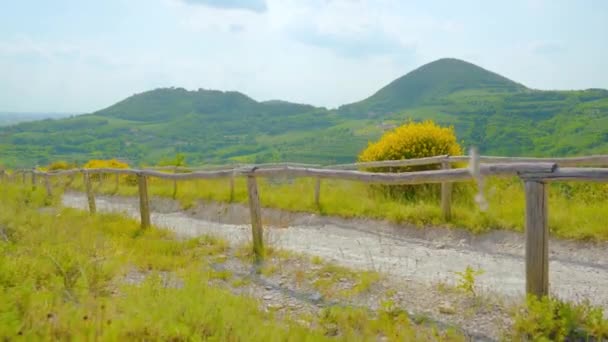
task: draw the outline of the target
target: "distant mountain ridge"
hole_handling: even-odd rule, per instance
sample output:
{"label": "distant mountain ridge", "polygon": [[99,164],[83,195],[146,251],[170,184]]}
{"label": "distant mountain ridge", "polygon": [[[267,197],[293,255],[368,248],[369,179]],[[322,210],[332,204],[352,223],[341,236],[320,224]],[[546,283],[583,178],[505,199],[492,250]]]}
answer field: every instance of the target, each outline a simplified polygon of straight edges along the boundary
{"label": "distant mountain ridge", "polygon": [[54,119],[58,118],[67,117],[75,113],[57,113],[53,112],[49,113],[41,112],[16,112],[0,111],[0,126],[10,125],[22,122],[40,120],[52,118]]}
{"label": "distant mountain ridge", "polygon": [[107,108],[98,111],[92,114],[129,120],[142,121],[154,121],[167,119],[170,112],[179,115],[186,115],[192,113],[203,113],[207,114],[222,113],[224,120],[231,115],[237,114],[244,110],[253,110],[255,114],[279,112],[273,114],[282,114],[289,115],[301,112],[316,110],[314,106],[291,103],[286,101],[274,101],[258,102],[239,92],[233,91],[224,91],[200,89],[192,92],[182,88],[161,88],[134,95]]}
{"label": "distant mountain ridge", "polygon": [[386,128],[411,120],[433,119],[443,125],[453,125],[463,145],[479,145],[483,153],[502,155],[562,155],[608,153],[608,90],[598,89],[571,91],[548,91],[534,90],[470,63],[447,57],[425,65],[393,81],[366,99],[342,106],[335,110],[277,100],[259,102],[239,92],[200,89],[192,92],[181,88],[161,88],[133,95],[111,106],[92,113],[63,119],[28,122],[0,129],[1,162],[8,165],[29,166],[61,159],[78,162],[93,158],[124,157],[137,162],[154,163],[180,152],[186,154],[188,163],[261,162],[284,160],[320,163],[348,162],[355,160],[358,153],[371,140],[377,139]]}

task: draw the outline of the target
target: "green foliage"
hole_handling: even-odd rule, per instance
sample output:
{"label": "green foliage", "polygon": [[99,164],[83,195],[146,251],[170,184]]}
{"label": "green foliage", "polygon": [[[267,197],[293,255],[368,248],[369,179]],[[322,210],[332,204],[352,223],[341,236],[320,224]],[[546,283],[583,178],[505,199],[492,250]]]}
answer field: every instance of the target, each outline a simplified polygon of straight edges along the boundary
{"label": "green foliage", "polygon": [[457,281],[456,288],[461,290],[465,292],[466,294],[474,296],[476,295],[475,288],[476,281],[476,277],[483,274],[485,272],[481,269],[475,270],[471,266],[467,266],[465,270],[461,272],[454,272],[458,276]]}
{"label": "green foliage", "polygon": [[177,153],[173,159],[165,159],[161,160],[158,164],[160,166],[172,166],[181,167],[186,166],[186,156],[182,153]]}
{"label": "green foliage", "polygon": [[375,331],[381,331],[386,340],[391,341],[465,341],[464,337],[452,330],[441,332],[434,329],[429,330],[417,331],[410,328],[413,324],[407,314],[402,311],[382,311],[373,319],[369,319],[369,312],[364,309],[356,308],[343,308],[334,306],[323,310],[320,315],[321,319],[320,324],[325,336],[338,336],[347,341],[364,341],[363,336],[368,336]]}
{"label": "green foliage", "polygon": [[[319,259],[319,265],[323,265],[309,276],[314,278],[313,286],[326,298],[349,298],[367,293],[380,279],[380,275],[376,272],[368,271],[361,271],[355,272],[343,267],[330,263],[325,263]],[[342,282],[347,282],[352,283],[352,287],[346,289],[342,288]]]}
{"label": "green foliage", "polygon": [[513,315],[514,323],[507,335],[510,340],[549,341],[602,341],[608,339],[608,321],[604,317],[602,308],[589,306],[589,303],[573,304],[553,298],[544,297],[540,299],[530,295],[525,305],[517,309]]}
{"label": "green foliage", "polygon": [[30,167],[47,164],[54,160],[65,160],[80,164],[90,159],[125,158],[136,164],[143,163],[154,164],[182,152],[191,164],[237,162],[263,162],[281,160],[315,163],[333,163],[352,162],[369,141],[378,139],[387,125],[399,125],[405,122],[432,120],[443,126],[453,126],[464,146],[477,145],[483,154],[553,156],[608,153],[608,91],[597,89],[578,91],[542,91],[529,89],[495,74],[462,61],[446,59],[428,64],[396,80],[365,100],[333,110],[279,101],[258,102],[240,93],[205,90],[189,91],[179,88],[157,89],[132,96],[110,107],[90,114],[61,119],[30,122],[0,128],[0,148],[3,152],[2,162],[8,166]]}

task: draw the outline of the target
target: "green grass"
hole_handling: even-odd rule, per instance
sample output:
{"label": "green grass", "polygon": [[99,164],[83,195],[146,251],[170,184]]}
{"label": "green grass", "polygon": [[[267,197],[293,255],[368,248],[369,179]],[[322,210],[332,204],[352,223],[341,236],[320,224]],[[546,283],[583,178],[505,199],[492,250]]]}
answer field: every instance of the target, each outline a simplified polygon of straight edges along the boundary
{"label": "green grass", "polygon": [[[453,332],[440,332],[431,326],[416,326],[406,315],[347,308],[333,308],[317,318],[318,323],[309,328],[260,310],[258,302],[251,298],[236,296],[226,289],[209,285],[212,279],[234,282],[229,273],[211,271],[210,262],[223,256],[229,247],[224,241],[210,237],[176,240],[170,232],[153,228],[142,231],[137,222],[118,215],[101,214],[91,215],[82,211],[58,207],[56,199],[48,198],[42,188],[21,187],[4,183],[0,188],[0,326],[0,340],[95,340],[106,341],[129,340],[159,340],[280,341],[322,341],[332,338],[347,341],[376,340],[383,336],[392,341],[421,340],[460,341],[464,338]],[[126,281],[135,275],[139,275],[140,281]],[[247,285],[241,281],[238,286]]]}
{"label": "green grass", "polygon": [[[369,271],[361,271],[355,272],[347,268],[330,263],[323,263],[323,266],[306,275],[313,280],[313,287],[321,293],[325,298],[340,298],[344,299],[367,294],[372,286],[380,280],[381,276],[377,272]],[[348,282],[354,285],[352,287],[345,289],[340,288],[340,282]]]}
{"label": "green grass", "polygon": [[[476,233],[500,229],[523,231],[525,204],[522,182],[516,178],[487,178],[484,195],[489,203],[489,211],[482,212],[474,203],[475,185],[471,183],[458,183],[455,187],[452,206],[452,219],[449,223],[443,220],[439,204],[438,185],[418,192],[418,196],[410,199],[395,199],[384,196],[370,186],[357,182],[333,180],[323,180],[321,184],[320,207],[314,204],[314,179],[301,178],[292,180],[258,180],[262,206],[292,211],[313,212],[350,218],[363,218],[384,219],[398,223],[411,223],[422,227],[430,225],[463,228]],[[608,237],[608,222],[604,218],[608,208],[608,183],[583,183],[571,182],[550,184],[549,189],[549,226],[551,234],[557,237],[569,239],[607,241]],[[229,179],[182,181],[178,182],[177,198],[185,209],[195,205],[197,200],[230,201]],[[98,192],[133,196],[137,194],[137,187],[122,182],[117,192],[113,178],[96,185]],[[173,197],[173,182],[151,178],[149,188],[151,196]],[[235,202],[246,203],[247,195],[245,180],[237,177],[235,184]],[[81,179],[77,178],[72,185],[82,190]]]}
{"label": "green grass", "polygon": [[524,305],[517,307],[513,314],[514,323],[505,334],[505,340],[521,341],[608,341],[608,321],[605,317],[602,308],[590,306],[588,302],[576,303],[564,302],[558,299],[545,297],[539,300],[531,295]]}

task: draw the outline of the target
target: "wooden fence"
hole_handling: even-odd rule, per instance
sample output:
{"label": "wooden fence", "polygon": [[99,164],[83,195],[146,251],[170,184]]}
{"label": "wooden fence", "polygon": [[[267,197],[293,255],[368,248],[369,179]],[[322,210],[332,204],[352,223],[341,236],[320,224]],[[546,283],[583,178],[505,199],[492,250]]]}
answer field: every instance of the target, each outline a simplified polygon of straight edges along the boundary
{"label": "wooden fence", "polygon": [[[455,182],[475,180],[481,185],[484,176],[519,176],[524,182],[526,203],[525,210],[525,243],[526,289],[527,293],[539,296],[548,295],[548,229],[547,194],[546,183],[553,181],[589,181],[608,182],[608,168],[596,167],[569,167],[578,165],[593,166],[608,166],[608,155],[570,158],[522,158],[477,156],[474,152],[471,156],[440,156],[417,159],[335,165],[323,167],[316,165],[290,163],[251,165],[235,165],[210,169],[166,167],[157,169],[76,169],[53,172],[44,172],[36,170],[21,170],[13,173],[13,180],[20,172],[25,183],[27,174],[31,174],[32,186],[36,186],[39,177],[44,177],[46,189],[50,196],[52,191],[49,178],[54,176],[82,174],[90,213],[96,213],[94,190],[91,184],[90,174],[134,175],[137,177],[142,228],[150,227],[150,215],[147,179],[153,177],[177,181],[184,180],[231,178],[231,200],[234,196],[234,177],[243,176],[247,179],[248,200],[251,219],[253,247],[256,262],[262,262],[264,254],[263,231],[257,177],[289,176],[294,177],[313,177],[317,179],[315,186],[315,200],[318,204],[320,193],[320,180],[325,179],[351,180],[372,184],[412,184],[441,183],[441,207],[446,220],[450,219],[451,183]],[[440,170],[393,173],[371,172],[352,170],[385,167],[399,167],[431,164],[442,165]],[[451,168],[450,164],[469,162],[469,168]],[[4,180],[7,175],[3,170],[1,175]],[[174,173],[162,172],[173,169]]]}

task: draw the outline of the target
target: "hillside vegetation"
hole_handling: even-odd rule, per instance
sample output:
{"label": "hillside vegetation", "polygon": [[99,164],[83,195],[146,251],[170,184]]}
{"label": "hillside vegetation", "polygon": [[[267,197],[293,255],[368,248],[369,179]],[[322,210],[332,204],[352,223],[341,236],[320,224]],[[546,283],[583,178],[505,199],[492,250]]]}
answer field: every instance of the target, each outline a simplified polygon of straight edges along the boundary
{"label": "hillside vegetation", "polygon": [[442,125],[453,125],[464,146],[477,145],[484,154],[522,156],[553,156],[608,153],[608,91],[600,89],[572,91],[544,91],[531,89],[467,62],[454,59],[442,59],[423,66],[394,81],[367,99],[332,110],[281,101],[258,102],[240,93],[205,90],[189,91],[179,88],[158,89],[134,95],[114,105],[90,114],[64,119],[29,122],[0,129],[0,148],[2,152],[2,163],[11,166],[43,165],[58,159],[80,162],[93,158],[123,158],[135,163],[154,162],[179,152],[184,153],[190,163],[263,162],[282,160],[318,163],[352,162],[370,140],[376,140],[386,128],[410,120],[433,120]]}

